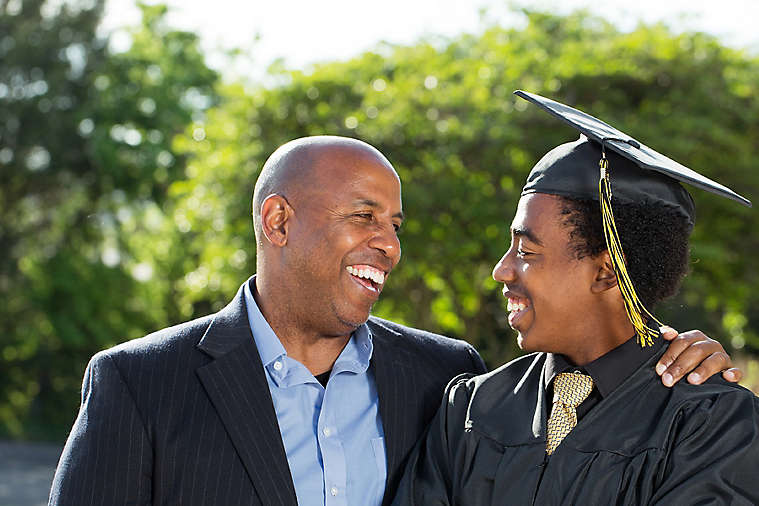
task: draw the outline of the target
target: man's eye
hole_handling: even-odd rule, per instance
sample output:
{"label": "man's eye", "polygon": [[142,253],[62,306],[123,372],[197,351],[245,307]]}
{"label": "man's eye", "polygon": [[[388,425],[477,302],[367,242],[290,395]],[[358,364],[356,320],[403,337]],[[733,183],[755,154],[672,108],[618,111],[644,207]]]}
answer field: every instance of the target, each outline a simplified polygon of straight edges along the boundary
{"label": "man's eye", "polygon": [[374,216],[370,213],[357,213],[353,216],[363,219],[371,220],[373,217]]}
{"label": "man's eye", "polygon": [[525,250],[519,249],[517,251],[517,256],[521,258],[523,258],[527,256],[532,254],[532,253],[524,251]]}

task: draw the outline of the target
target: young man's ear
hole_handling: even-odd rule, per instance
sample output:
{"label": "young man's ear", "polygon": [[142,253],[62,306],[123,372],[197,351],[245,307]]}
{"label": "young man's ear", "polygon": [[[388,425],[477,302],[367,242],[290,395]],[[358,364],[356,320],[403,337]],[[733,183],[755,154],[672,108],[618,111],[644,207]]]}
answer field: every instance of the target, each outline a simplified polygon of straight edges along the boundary
{"label": "young man's ear", "polygon": [[294,211],[286,199],[282,196],[277,194],[272,194],[265,199],[261,206],[261,216],[262,232],[265,237],[272,245],[281,247],[286,245],[287,241],[288,222]]}
{"label": "young man's ear", "polygon": [[599,293],[617,287],[617,278],[607,249],[597,256],[596,260],[596,272],[595,277],[591,286],[591,291],[594,293]]}

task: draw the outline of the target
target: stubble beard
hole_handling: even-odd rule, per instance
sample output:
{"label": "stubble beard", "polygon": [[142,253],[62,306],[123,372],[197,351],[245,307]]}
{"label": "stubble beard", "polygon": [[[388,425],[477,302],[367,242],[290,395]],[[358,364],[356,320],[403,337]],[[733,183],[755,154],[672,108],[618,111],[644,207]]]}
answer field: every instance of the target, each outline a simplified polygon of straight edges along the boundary
{"label": "stubble beard", "polygon": [[[348,329],[348,333],[353,333],[357,328],[366,323],[371,312],[373,305],[373,303],[369,308],[366,314],[366,316],[363,320],[359,321],[351,321],[341,316],[341,313],[338,309],[334,302],[331,305],[331,311],[339,323],[339,324]],[[345,335],[344,333],[339,335]]]}

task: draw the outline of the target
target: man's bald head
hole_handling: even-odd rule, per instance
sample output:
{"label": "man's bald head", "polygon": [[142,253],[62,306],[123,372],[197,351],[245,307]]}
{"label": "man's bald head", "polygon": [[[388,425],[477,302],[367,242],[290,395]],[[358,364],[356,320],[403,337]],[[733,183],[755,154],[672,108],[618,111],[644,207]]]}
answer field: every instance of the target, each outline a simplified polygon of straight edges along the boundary
{"label": "man's bald head", "polygon": [[317,163],[331,156],[338,157],[346,153],[356,154],[375,158],[391,170],[392,166],[383,154],[368,143],[352,138],[333,136],[312,136],[295,139],[279,147],[266,161],[256,182],[252,202],[252,212],[257,245],[261,242],[262,227],[261,220],[261,206],[268,196],[275,194],[290,198],[300,194],[306,189],[314,184],[318,177],[325,176],[324,172],[329,171],[329,164]]}

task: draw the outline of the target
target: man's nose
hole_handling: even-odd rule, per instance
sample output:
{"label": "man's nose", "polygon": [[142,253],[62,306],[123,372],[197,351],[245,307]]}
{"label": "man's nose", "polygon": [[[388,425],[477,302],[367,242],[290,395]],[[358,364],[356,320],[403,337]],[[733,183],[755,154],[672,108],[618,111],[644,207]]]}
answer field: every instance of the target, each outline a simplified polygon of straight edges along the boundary
{"label": "man's nose", "polygon": [[369,246],[382,252],[386,256],[392,260],[394,266],[400,260],[401,252],[401,247],[395,226],[390,225],[379,228],[369,241]]}
{"label": "man's nose", "polygon": [[493,279],[500,283],[506,283],[513,282],[515,279],[516,272],[513,266],[510,258],[509,251],[503,256],[495,266],[492,273]]}

